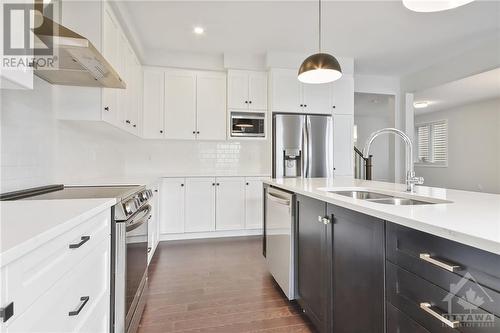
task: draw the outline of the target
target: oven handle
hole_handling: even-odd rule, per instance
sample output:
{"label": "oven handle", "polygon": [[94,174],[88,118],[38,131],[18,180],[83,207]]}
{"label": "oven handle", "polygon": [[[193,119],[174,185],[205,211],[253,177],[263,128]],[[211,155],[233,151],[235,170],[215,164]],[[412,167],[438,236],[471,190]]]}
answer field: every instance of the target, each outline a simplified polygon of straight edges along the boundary
{"label": "oven handle", "polygon": [[148,221],[151,216],[150,214],[152,209],[153,208],[149,205],[145,205],[144,207],[139,210],[139,211],[126,221],[125,222],[126,228],[126,232],[132,231]]}

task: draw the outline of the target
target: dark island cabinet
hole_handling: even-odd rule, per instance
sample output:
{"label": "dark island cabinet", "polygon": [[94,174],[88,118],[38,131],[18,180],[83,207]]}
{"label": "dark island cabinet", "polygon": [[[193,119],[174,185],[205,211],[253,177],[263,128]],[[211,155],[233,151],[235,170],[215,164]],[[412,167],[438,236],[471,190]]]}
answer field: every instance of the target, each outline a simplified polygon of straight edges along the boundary
{"label": "dark island cabinet", "polygon": [[333,235],[333,333],[384,333],[384,324],[385,294],[384,290],[385,242],[385,224],[383,220],[329,204],[327,208],[327,214],[332,219]]}
{"label": "dark island cabinet", "polygon": [[385,252],[385,230],[384,221],[311,198],[297,195],[296,239],[296,295],[297,301],[319,333],[383,333],[385,326],[384,306],[385,302],[384,282]]}
{"label": "dark island cabinet", "polygon": [[297,195],[296,212],[296,263],[296,295],[297,301],[313,324],[319,332],[332,332],[332,223],[327,223],[326,210],[326,203],[308,197]]}

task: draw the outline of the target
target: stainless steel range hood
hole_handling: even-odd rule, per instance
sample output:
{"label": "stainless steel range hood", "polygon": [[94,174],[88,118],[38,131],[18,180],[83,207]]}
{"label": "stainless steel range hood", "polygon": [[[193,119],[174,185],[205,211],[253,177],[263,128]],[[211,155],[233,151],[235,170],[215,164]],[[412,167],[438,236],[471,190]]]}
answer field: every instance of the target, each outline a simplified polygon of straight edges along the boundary
{"label": "stainless steel range hood", "polygon": [[126,89],[126,84],[108,62],[88,39],[69,29],[55,22],[50,18],[43,16],[43,21],[39,27],[34,29],[34,33],[44,44],[53,48],[56,59],[53,63],[53,67],[47,65],[47,55],[38,54],[35,50],[34,71],[36,75],[52,84],[63,85],[96,87],[117,88]]}

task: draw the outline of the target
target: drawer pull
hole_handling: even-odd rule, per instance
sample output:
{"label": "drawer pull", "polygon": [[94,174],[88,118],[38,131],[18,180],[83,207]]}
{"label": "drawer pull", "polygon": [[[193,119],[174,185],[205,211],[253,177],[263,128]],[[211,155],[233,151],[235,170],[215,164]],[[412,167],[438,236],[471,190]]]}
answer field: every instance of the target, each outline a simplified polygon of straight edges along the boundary
{"label": "drawer pull", "polygon": [[5,322],[11,318],[14,314],[14,304],[12,301],[11,303],[6,306],[7,307],[0,308],[0,317],[2,320],[2,322]]}
{"label": "drawer pull", "polygon": [[88,241],[90,240],[90,236],[82,236],[80,242],[75,244],[70,244],[69,247],[71,249],[75,249],[80,247]]}
{"label": "drawer pull", "polygon": [[431,255],[427,253],[420,253],[420,259],[421,259],[437,266],[447,270],[451,272],[455,272],[459,270],[460,270],[460,266],[441,261],[431,257]]}
{"label": "drawer pull", "polygon": [[426,302],[422,302],[421,304],[420,302],[420,308],[426,312],[439,320],[446,325],[452,328],[456,328],[460,326],[460,321],[452,321],[448,319],[433,309],[432,305],[431,304]]}
{"label": "drawer pull", "polygon": [[80,298],[80,300],[81,302],[76,310],[72,311],[69,312],[69,316],[74,316],[78,315],[85,306],[89,300],[89,296],[84,296]]}

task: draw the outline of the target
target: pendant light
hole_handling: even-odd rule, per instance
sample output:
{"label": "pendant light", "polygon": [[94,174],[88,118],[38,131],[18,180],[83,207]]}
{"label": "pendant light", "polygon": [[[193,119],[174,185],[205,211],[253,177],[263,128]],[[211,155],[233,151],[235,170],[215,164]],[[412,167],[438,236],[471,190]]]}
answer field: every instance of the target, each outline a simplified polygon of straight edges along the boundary
{"label": "pendant light", "polygon": [[319,10],[319,36],[318,40],[319,52],[308,57],[304,60],[298,71],[298,80],[304,83],[315,84],[327,83],[332,82],[341,78],[342,74],[340,65],[336,58],[329,54],[321,52],[321,0],[319,0],[318,8]]}
{"label": "pendant light", "polygon": [[447,10],[459,7],[474,1],[475,0],[403,0],[404,6],[409,9],[416,12],[435,12]]}

